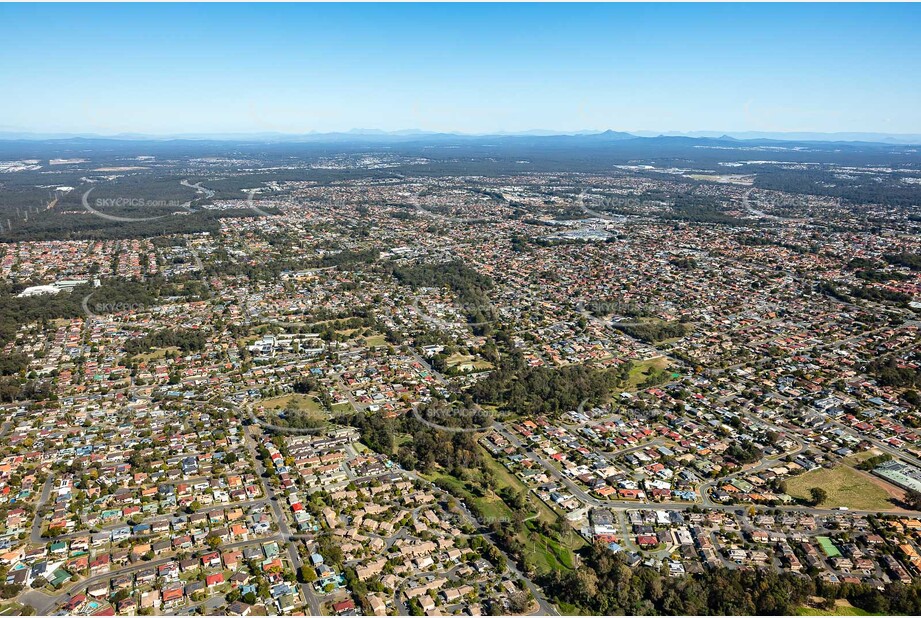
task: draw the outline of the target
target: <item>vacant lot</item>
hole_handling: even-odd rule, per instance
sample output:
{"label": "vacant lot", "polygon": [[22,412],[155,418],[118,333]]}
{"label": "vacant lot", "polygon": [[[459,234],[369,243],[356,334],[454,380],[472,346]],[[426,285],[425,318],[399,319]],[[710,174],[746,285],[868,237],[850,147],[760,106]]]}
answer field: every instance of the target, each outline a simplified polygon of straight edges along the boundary
{"label": "vacant lot", "polygon": [[891,510],[897,507],[890,501],[890,497],[898,495],[898,489],[871,475],[844,465],[829,469],[821,468],[787,480],[787,493],[796,498],[810,499],[810,488],[817,487],[824,489],[829,497],[821,506],[826,507],[847,507],[858,510]]}
{"label": "vacant lot", "polygon": [[292,393],[287,395],[262,400],[261,404],[268,410],[281,410],[290,408],[313,413],[323,413],[323,408],[319,401],[312,395],[308,395]]}
{"label": "vacant lot", "polygon": [[629,373],[627,383],[624,388],[627,390],[635,390],[653,374],[664,372],[669,366],[669,360],[663,356],[653,358],[639,361],[634,361],[634,364]]}
{"label": "vacant lot", "polygon": [[380,334],[365,336],[365,345],[372,348],[377,347],[383,347],[387,345],[386,337]]}
{"label": "vacant lot", "polygon": [[166,348],[155,348],[150,352],[136,355],[134,358],[142,362],[150,362],[164,358],[168,353],[170,354],[179,353],[179,347],[168,347]]}
{"label": "vacant lot", "polygon": [[474,356],[455,353],[446,360],[446,365],[450,368],[456,368],[461,371],[480,371],[492,368],[490,363],[482,359],[476,360]]}
{"label": "vacant lot", "polygon": [[859,608],[853,606],[847,601],[843,599],[837,599],[835,605],[835,607],[829,610],[821,609],[814,607],[800,607],[797,611],[797,615],[804,616],[864,616],[875,615]]}

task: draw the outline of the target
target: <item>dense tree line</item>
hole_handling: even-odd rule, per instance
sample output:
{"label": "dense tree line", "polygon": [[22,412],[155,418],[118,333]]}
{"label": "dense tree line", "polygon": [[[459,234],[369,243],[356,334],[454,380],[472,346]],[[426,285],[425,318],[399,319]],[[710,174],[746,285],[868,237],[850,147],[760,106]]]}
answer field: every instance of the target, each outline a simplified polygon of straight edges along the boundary
{"label": "dense tree line", "polygon": [[[219,210],[199,210],[189,213],[176,207],[160,209],[155,214],[137,209],[102,209],[108,214],[119,217],[132,218],[156,217],[148,220],[114,221],[95,216],[59,216],[58,208],[38,213],[26,223],[22,223],[0,233],[0,242],[10,242],[56,240],[113,240],[143,238],[179,234],[209,233],[215,235],[219,234],[221,220],[227,218],[254,217],[257,213],[247,208]],[[176,211],[183,212],[182,216],[171,215]],[[68,208],[82,210],[82,206],[72,206]]]}
{"label": "dense tree line", "polygon": [[850,290],[850,294],[856,298],[879,302],[891,302],[900,305],[905,305],[911,300],[911,296],[905,293],[893,291],[885,288],[867,286],[863,286],[855,287]]}
{"label": "dense tree line", "polygon": [[422,422],[412,414],[401,416],[400,431],[411,436],[411,441],[401,444],[395,456],[396,460],[405,468],[419,470],[426,473],[434,472],[439,467],[461,478],[465,469],[476,468],[480,463],[480,456],[475,434],[471,432],[443,431],[434,428],[430,425]]}
{"label": "dense tree line", "polygon": [[[756,170],[753,166],[750,171],[756,171],[755,186],[759,188],[800,194],[838,197],[854,204],[881,204],[897,207],[918,206],[921,202],[917,189],[912,185],[901,183],[896,177],[882,182],[867,182],[865,178],[847,179],[840,177],[834,169],[784,169],[778,166],[758,166]],[[740,169],[741,174],[749,170]]]}
{"label": "dense tree line", "polygon": [[869,363],[866,368],[867,373],[874,376],[882,386],[899,387],[909,387],[916,388],[921,387],[921,369],[905,366],[901,366],[895,358],[890,358],[885,360],[879,359],[875,360]]}
{"label": "dense tree line", "polygon": [[884,288],[867,286],[852,287],[846,292],[840,288],[829,282],[823,282],[817,285],[818,291],[843,302],[851,302],[855,299],[860,299],[878,302],[891,302],[903,306],[907,304],[911,299],[909,295],[899,292],[895,292]]}
{"label": "dense tree line", "polygon": [[395,427],[393,419],[384,418],[381,414],[373,414],[369,415],[356,413],[342,420],[359,430],[362,442],[374,451],[388,455],[392,454],[394,450],[394,435]]}
{"label": "dense tree line", "polygon": [[28,366],[29,362],[28,358],[24,354],[18,353],[0,355],[0,376],[8,376],[20,373],[22,371]]}
{"label": "dense tree line", "polygon": [[615,555],[601,544],[587,548],[583,562],[578,569],[552,572],[542,578],[541,582],[550,595],[558,600],[574,606],[584,613],[599,615],[793,615],[815,591],[815,585],[811,578],[771,569],[746,571],[719,569],[676,578],[647,567],[629,568],[619,553]]}
{"label": "dense tree line", "polygon": [[896,254],[886,254],[882,257],[890,264],[907,267],[914,271],[921,271],[921,254],[904,252]]}
{"label": "dense tree line", "polygon": [[852,259],[846,264],[846,268],[851,270],[872,269],[876,269],[883,265],[877,260],[870,258],[856,257]]}
{"label": "dense tree line", "polygon": [[613,615],[793,615],[814,595],[826,599],[829,607],[837,599],[845,599],[856,607],[871,613],[894,615],[921,615],[921,582],[917,581],[908,585],[897,582],[886,584],[883,590],[868,584],[830,584],[816,577],[771,569],[741,570],[716,569],[674,578],[647,567],[629,568],[619,555],[615,555],[603,546],[597,545],[586,549],[584,560],[578,569],[570,571],[553,571],[540,580],[550,595],[558,600],[575,606],[585,613]]}
{"label": "dense tree line", "polygon": [[27,380],[25,381],[13,376],[8,376],[0,378],[0,403],[10,403],[18,401],[35,400],[43,400],[55,397],[49,380]]}
{"label": "dense tree line", "polygon": [[891,281],[904,281],[912,278],[908,275],[897,272],[893,272],[875,269],[862,269],[855,273],[857,277],[863,280],[875,283],[887,283]]}
{"label": "dense tree line", "polygon": [[375,262],[379,256],[379,251],[375,249],[367,250],[345,250],[332,253],[328,253],[319,258],[315,263],[315,267],[346,266],[358,264],[367,264]]}
{"label": "dense tree line", "polygon": [[684,270],[692,270],[697,268],[698,264],[696,260],[692,257],[688,256],[682,256],[680,257],[676,257],[669,260],[670,264],[671,264],[677,268]]}
{"label": "dense tree line", "polygon": [[640,323],[614,323],[613,326],[619,330],[632,337],[654,344],[668,339],[684,337],[690,333],[692,329],[690,324],[678,321],[664,321],[658,320]]}
{"label": "dense tree line", "polygon": [[[378,415],[355,414],[344,419],[351,425],[359,429],[362,441],[375,451],[391,455],[405,468],[430,473],[440,468],[461,475],[463,469],[477,467],[481,461],[474,433],[467,431],[451,431],[452,428],[465,429],[486,426],[486,417],[477,417],[476,412],[469,413],[444,402],[436,402],[395,419],[386,419]],[[412,439],[402,442],[394,455],[395,434],[407,435]],[[437,426],[443,426],[446,430],[440,430]]]}
{"label": "dense tree line", "polygon": [[595,405],[602,402],[622,378],[615,370],[604,371],[582,365],[573,365],[562,367],[528,367],[519,352],[512,352],[505,355],[497,368],[488,376],[471,387],[469,393],[476,403],[497,405],[505,410],[518,414],[553,414],[576,409],[583,401]]}
{"label": "dense tree line", "polygon": [[200,330],[188,329],[173,330],[169,329],[162,329],[135,339],[129,339],[124,346],[127,353],[131,355],[146,353],[155,348],[177,347],[184,352],[196,352],[204,349],[207,339],[206,334]]}
{"label": "dense tree line", "polygon": [[880,465],[892,459],[892,456],[886,453],[883,453],[878,455],[872,456],[858,463],[855,467],[861,470],[869,471],[874,469]]}
{"label": "dense tree line", "polygon": [[142,309],[156,304],[161,296],[197,295],[198,291],[180,281],[168,282],[161,277],[157,276],[142,281],[111,279],[102,280],[98,287],[88,284],[75,287],[71,291],[50,295],[33,296],[20,298],[16,295],[22,290],[21,286],[14,287],[7,284],[0,284],[0,344],[10,341],[22,324],[36,322],[43,326],[52,320],[63,318],[86,317],[86,311],[83,305],[86,298],[86,308],[95,314],[100,315],[136,308]]}
{"label": "dense tree line", "polygon": [[659,218],[666,220],[682,221],[695,223],[718,224],[733,226],[742,225],[744,221],[725,212],[719,199],[709,195],[702,195],[686,192],[657,191],[653,190],[645,193],[642,198],[670,203],[670,210],[660,213]]}
{"label": "dense tree line", "polygon": [[469,323],[473,324],[473,333],[480,335],[486,334],[490,331],[489,324],[497,318],[486,293],[494,286],[490,278],[467,266],[461,260],[437,264],[420,264],[404,267],[398,267],[393,270],[393,275],[403,284],[416,288],[423,287],[448,288],[454,292],[463,312]]}

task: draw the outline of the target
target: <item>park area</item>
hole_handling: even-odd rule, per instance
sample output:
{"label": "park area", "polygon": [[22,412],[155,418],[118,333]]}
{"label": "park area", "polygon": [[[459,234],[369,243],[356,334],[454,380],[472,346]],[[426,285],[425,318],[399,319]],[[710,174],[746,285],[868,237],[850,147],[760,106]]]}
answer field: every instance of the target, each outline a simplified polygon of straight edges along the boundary
{"label": "park area", "polygon": [[901,490],[870,474],[845,465],[839,465],[833,468],[823,468],[790,478],[787,482],[787,493],[795,498],[810,500],[810,489],[817,487],[823,489],[827,494],[827,498],[821,506],[826,507],[845,507],[856,510],[883,511],[897,508],[891,499],[899,499],[904,494]]}

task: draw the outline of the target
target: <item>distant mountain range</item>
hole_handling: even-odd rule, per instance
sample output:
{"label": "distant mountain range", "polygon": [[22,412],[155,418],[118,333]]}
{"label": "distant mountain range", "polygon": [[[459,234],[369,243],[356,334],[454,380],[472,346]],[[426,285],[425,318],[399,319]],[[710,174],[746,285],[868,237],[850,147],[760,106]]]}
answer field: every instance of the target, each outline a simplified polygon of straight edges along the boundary
{"label": "distant mountain range", "polygon": [[675,136],[714,138],[733,138],[741,140],[766,139],[774,140],[806,142],[811,141],[849,142],[894,143],[905,144],[921,144],[921,134],[904,134],[865,132],[836,132],[832,133],[814,132],[764,132],[754,131],[732,132],[704,131],[682,132],[669,132],[637,131],[633,135],[644,137]]}
{"label": "distant mountain range", "polygon": [[412,129],[396,131],[386,131],[374,129],[355,129],[347,132],[314,132],[299,134],[273,132],[251,133],[191,133],[160,135],[137,133],[124,133],[113,135],[86,133],[42,133],[15,131],[0,131],[0,140],[39,141],[84,139],[97,140],[162,141],[185,140],[290,142],[341,142],[387,143],[430,141],[435,142],[453,141],[462,142],[471,141],[482,142],[489,139],[525,141],[529,140],[591,143],[665,137],[729,141],[728,140],[810,142],[855,142],[899,144],[921,144],[921,134],[898,134],[863,132],[822,133],[816,132],[759,132],[755,131],[735,132],[704,131],[682,132],[660,132],[646,131],[624,132],[614,130],[563,132],[548,130],[538,130],[485,134],[433,132]]}

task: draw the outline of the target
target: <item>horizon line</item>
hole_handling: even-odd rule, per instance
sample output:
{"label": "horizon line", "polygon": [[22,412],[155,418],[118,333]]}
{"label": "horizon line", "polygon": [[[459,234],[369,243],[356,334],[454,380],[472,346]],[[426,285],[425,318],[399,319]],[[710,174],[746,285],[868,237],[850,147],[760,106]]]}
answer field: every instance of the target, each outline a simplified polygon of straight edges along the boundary
{"label": "horizon line", "polygon": [[921,143],[921,132],[913,133],[864,130],[858,131],[769,131],[749,129],[743,130],[652,130],[584,129],[576,130],[532,129],[517,131],[494,131],[472,132],[452,130],[404,129],[388,130],[372,128],[353,128],[348,130],[276,131],[260,131],[144,132],[123,131],[115,133],[88,131],[43,131],[8,129],[0,129],[0,140],[17,140],[38,141],[80,138],[130,140],[210,139],[221,140],[244,138],[265,138],[274,137],[285,138],[337,136],[372,137],[415,137],[438,136],[471,137],[586,137],[610,134],[631,138],[684,137],[694,138],[771,139],[782,141],[845,141],[914,140],[906,143]]}

